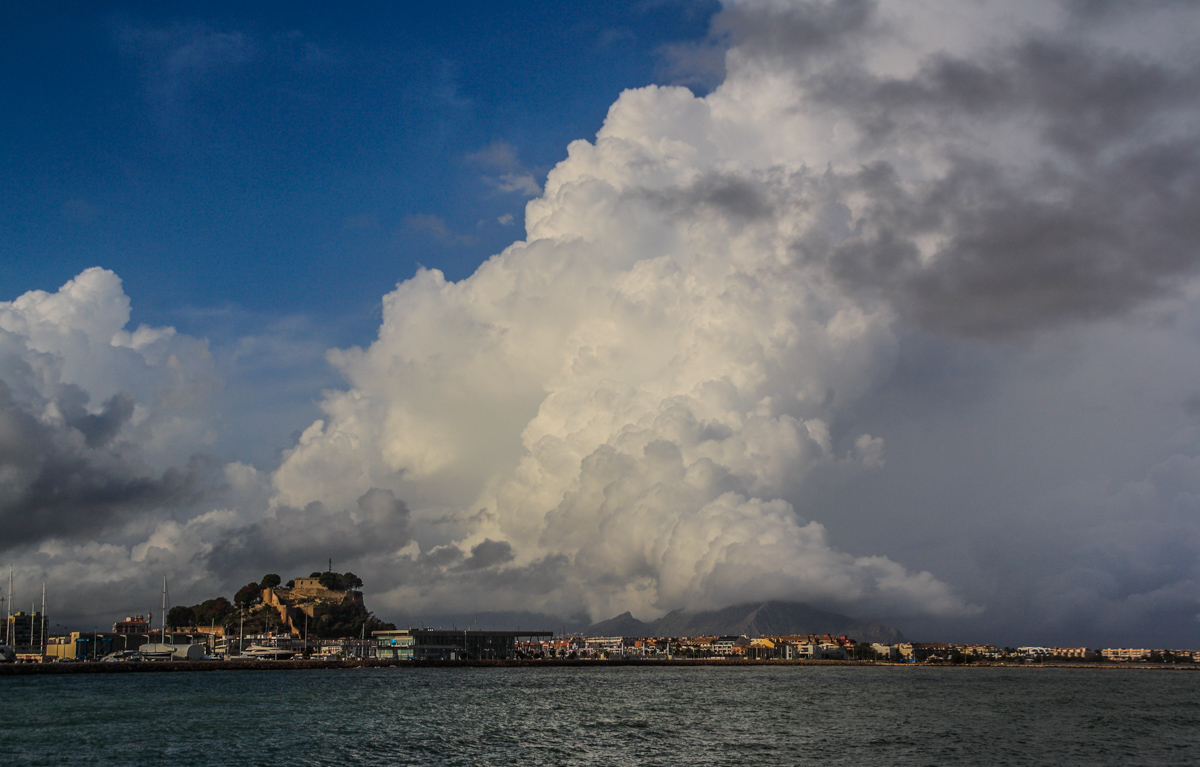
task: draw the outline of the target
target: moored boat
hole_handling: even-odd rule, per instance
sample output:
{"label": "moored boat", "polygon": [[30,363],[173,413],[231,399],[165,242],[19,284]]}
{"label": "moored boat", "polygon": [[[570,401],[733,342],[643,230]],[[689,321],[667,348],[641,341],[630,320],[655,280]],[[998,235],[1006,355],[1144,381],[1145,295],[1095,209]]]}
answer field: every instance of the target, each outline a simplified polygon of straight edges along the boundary
{"label": "moored boat", "polygon": [[244,649],[240,657],[245,658],[263,659],[286,660],[292,659],[296,655],[295,651],[275,647],[271,647],[255,644]]}

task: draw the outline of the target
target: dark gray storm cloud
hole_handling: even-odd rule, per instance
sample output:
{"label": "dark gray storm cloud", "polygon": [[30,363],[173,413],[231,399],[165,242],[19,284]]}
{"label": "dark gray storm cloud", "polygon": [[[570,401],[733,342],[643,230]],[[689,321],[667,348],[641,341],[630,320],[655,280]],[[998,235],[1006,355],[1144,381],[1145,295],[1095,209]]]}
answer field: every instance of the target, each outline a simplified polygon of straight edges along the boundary
{"label": "dark gray storm cloud", "polygon": [[496,541],[489,538],[471,548],[470,556],[465,559],[461,567],[466,570],[478,570],[497,566],[511,561],[514,557],[511,544],[506,541]]}
{"label": "dark gray storm cloud", "polygon": [[1069,12],[1083,19],[1091,21],[1108,21],[1136,14],[1143,14],[1156,10],[1175,7],[1184,8],[1194,7],[1194,0],[1139,0],[1139,2],[1130,2],[1126,0],[1066,0],[1063,4]]}
{"label": "dark gray storm cloud", "polygon": [[[847,189],[867,193],[870,207],[844,241],[827,254],[832,273],[852,289],[872,288],[907,316],[927,329],[988,336],[1031,330],[1070,321],[1093,320],[1123,312],[1140,302],[1172,291],[1177,278],[1194,272],[1200,256],[1200,143],[1180,141],[1135,151],[1077,174],[1046,169],[1037,179],[1011,180],[994,164],[961,158],[943,178],[914,192],[901,183],[891,167],[881,162],[844,181]],[[923,235],[942,237],[942,246],[925,258],[915,240]],[[1037,182],[1041,196],[1052,190],[1053,200],[1037,199],[1028,188]]]}
{"label": "dark gray storm cloud", "polygon": [[[200,500],[207,488],[206,480],[213,467],[209,459],[196,458],[186,467],[153,474],[137,457],[132,445],[117,442],[117,436],[133,415],[133,400],[125,393],[112,396],[97,415],[86,413],[87,395],[76,386],[62,385],[57,400],[20,401],[7,382],[0,378],[0,529],[0,549],[14,548],[50,538],[78,538],[90,535],[133,516],[156,509],[184,506]],[[55,408],[65,417],[59,422],[37,417],[49,408]]]}
{"label": "dark gray storm cloud", "polygon": [[68,424],[79,430],[84,435],[87,446],[91,448],[102,447],[112,441],[133,416],[135,405],[133,398],[125,393],[118,393],[106,401],[101,412],[97,414],[82,412],[83,401],[78,403],[78,410],[68,416]]}
{"label": "dark gray storm cloud", "polygon": [[813,57],[843,50],[852,37],[873,31],[878,11],[878,3],[871,0],[845,0],[841,2],[812,1],[793,4],[787,7],[753,7],[745,5],[734,5],[715,17],[712,23],[712,35],[718,40],[723,40],[752,55],[776,57],[798,64],[805,64]]}
{"label": "dark gray storm cloud", "polygon": [[332,510],[317,501],[300,508],[287,506],[276,507],[274,516],[224,532],[214,544],[207,562],[211,571],[224,575],[235,572],[280,571],[309,571],[331,558],[337,561],[356,560],[385,552],[393,552],[404,547],[411,540],[408,507],[390,491],[373,488],[358,498],[356,514],[347,509]]}
{"label": "dark gray storm cloud", "polygon": [[[1200,136],[1195,129],[1195,105],[1200,102],[1200,55],[1165,61],[1105,44],[1068,25],[1056,31],[1039,30],[1009,44],[969,56],[938,53],[923,60],[912,74],[892,75],[862,66],[860,56],[888,26],[879,7],[870,2],[810,3],[786,9],[735,6],[714,21],[714,34],[732,37],[739,56],[790,68],[804,96],[804,109],[856,125],[863,166],[859,173],[826,174],[822,193],[831,204],[857,199],[855,218],[832,242],[826,222],[795,246],[802,261],[824,260],[832,274],[851,290],[870,290],[926,330],[980,336],[998,336],[1114,315],[1173,290],[1179,277],[1194,274],[1200,259]],[[934,177],[910,178],[895,157],[933,152],[944,166]],[[1110,3],[1079,2],[1069,8],[1092,19],[1118,12]],[[753,203],[754,196],[725,180],[722,198]]]}
{"label": "dark gray storm cloud", "polygon": [[761,179],[748,179],[735,174],[707,174],[698,178],[685,189],[659,190],[635,189],[630,196],[649,203],[669,214],[682,215],[702,215],[714,213],[741,221],[752,221],[770,216],[773,212],[769,189]]}
{"label": "dark gray storm cloud", "polygon": [[1161,119],[1189,108],[1200,91],[1200,74],[1195,60],[1165,64],[1127,53],[1100,48],[1065,32],[1063,37],[1039,35],[983,57],[962,58],[946,54],[933,56],[911,77],[882,76],[851,64],[816,72],[809,84],[811,96],[853,118],[862,127],[865,147],[893,140],[911,140],[914,134],[948,138],[956,126],[968,126],[977,119],[1006,120],[1025,117],[1038,126],[1045,141],[1082,159],[1095,157],[1096,153],[1132,141],[1140,145],[1162,133]]}

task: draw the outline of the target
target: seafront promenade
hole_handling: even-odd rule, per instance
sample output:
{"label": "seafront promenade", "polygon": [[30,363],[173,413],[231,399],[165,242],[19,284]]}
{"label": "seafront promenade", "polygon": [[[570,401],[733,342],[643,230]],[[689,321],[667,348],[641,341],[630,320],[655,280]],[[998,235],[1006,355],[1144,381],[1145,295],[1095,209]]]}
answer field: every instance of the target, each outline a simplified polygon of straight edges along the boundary
{"label": "seafront promenade", "polygon": [[901,663],[874,661],[828,660],[809,660],[694,658],[617,658],[613,659],[520,659],[498,660],[402,660],[380,659],[316,660],[237,660],[188,662],[184,661],[117,663],[91,662],[0,665],[0,677],[13,676],[113,673],[248,671],[273,671],[331,669],[396,668],[400,669],[433,668],[505,668],[693,667],[836,666],[866,668],[941,668],[976,669],[980,668],[1061,669],[1197,671],[1200,666],[1189,664],[1122,664],[1100,663],[1020,663],[986,662],[968,664],[928,663]]}

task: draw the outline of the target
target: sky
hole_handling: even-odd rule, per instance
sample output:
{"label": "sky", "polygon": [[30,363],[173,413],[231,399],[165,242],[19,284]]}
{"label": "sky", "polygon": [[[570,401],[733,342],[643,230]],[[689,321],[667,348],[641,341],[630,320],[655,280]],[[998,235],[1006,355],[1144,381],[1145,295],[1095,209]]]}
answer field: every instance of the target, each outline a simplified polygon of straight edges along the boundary
{"label": "sky", "polygon": [[1054,645],[1200,647],[1200,282],[1200,54],[1195,3],[1154,1],[728,0],[724,4],[668,2],[437,6],[286,4],[11,4],[1,9],[5,78],[0,143],[0,563],[13,565],[20,605],[46,584],[52,625],[101,625],[154,605],[164,573],[176,602],[198,602],[274,571],[288,578],[333,563],[364,578],[370,607],[386,619],[511,609],[589,621],[784,598],[894,624],[913,639]]}

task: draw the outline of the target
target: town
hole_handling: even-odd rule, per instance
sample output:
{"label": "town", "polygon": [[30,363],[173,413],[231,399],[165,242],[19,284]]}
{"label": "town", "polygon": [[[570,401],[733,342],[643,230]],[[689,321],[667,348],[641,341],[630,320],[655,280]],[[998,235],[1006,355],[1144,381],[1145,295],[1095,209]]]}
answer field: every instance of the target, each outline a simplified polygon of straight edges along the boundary
{"label": "town", "polygon": [[[152,611],[115,620],[109,631],[52,631],[45,611],[8,611],[0,641],[0,662],[39,663],[271,660],[494,661],[692,661],[701,660],[826,662],[908,664],[997,664],[1096,663],[1195,664],[1200,662],[1200,650],[1181,649],[1014,646],[936,642],[867,642],[846,634],[682,636],[593,636],[534,630],[500,631],[465,628],[399,628],[378,619],[365,608],[361,580],[352,573],[337,573],[330,569],[284,582],[273,573],[238,590],[232,601],[219,597],[196,605],[167,607],[165,581],[158,629]],[[12,605],[11,588],[4,603]]]}

